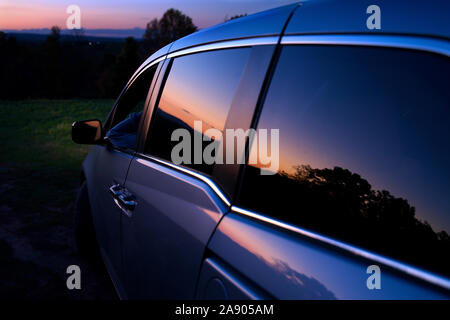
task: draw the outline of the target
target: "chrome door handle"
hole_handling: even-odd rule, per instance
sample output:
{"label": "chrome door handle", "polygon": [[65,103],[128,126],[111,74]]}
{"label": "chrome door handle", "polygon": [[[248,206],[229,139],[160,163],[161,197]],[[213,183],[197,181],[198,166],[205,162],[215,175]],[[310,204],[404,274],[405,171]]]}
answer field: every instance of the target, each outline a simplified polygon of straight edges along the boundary
{"label": "chrome door handle", "polygon": [[137,203],[133,195],[125,188],[119,184],[113,184],[109,189],[110,193],[113,195],[113,199],[116,204],[121,210],[125,214],[130,217],[132,212],[135,208],[137,204]]}
{"label": "chrome door handle", "polygon": [[121,193],[123,189],[123,187],[119,184],[115,184],[113,185],[109,188],[110,193],[114,196],[112,197],[118,197]]}
{"label": "chrome door handle", "polygon": [[134,199],[131,194],[127,194],[123,193],[118,196],[118,199],[122,206],[129,210],[134,210],[137,204],[137,203]]}

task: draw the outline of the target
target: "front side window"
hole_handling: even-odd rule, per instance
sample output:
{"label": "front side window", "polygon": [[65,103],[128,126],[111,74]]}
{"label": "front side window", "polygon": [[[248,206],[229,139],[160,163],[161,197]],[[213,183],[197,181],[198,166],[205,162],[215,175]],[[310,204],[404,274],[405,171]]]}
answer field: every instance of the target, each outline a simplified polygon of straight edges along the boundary
{"label": "front side window", "polygon": [[279,129],[279,170],[273,175],[260,175],[263,164],[249,164],[246,169],[239,205],[281,220],[448,276],[450,269],[448,254],[450,250],[450,83],[447,78],[450,73],[450,62],[448,58],[430,53],[397,49],[341,46],[287,46],[283,49],[258,121],[258,128]]}
{"label": "front side window", "polygon": [[142,116],[151,83],[155,74],[156,66],[154,66],[146,71],[133,81],[129,88],[120,97],[114,113],[111,129],[108,130],[105,136],[114,146],[125,149],[136,149],[138,129]]}
{"label": "front side window", "polygon": [[214,145],[220,145],[228,114],[235,94],[249,56],[250,48],[238,48],[198,53],[177,58],[173,60],[164,88],[150,126],[146,153],[193,168],[207,174],[211,174],[213,165],[208,156],[212,155],[214,161],[216,155]]}

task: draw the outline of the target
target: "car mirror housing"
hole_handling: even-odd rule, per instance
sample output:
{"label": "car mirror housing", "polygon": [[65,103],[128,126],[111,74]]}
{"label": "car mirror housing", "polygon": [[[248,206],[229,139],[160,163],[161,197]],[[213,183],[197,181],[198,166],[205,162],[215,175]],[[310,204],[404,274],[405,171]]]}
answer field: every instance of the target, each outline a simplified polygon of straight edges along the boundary
{"label": "car mirror housing", "polygon": [[103,142],[102,137],[103,137],[101,121],[97,119],[91,120],[77,121],[72,124],[72,139],[75,143],[82,144],[97,144]]}

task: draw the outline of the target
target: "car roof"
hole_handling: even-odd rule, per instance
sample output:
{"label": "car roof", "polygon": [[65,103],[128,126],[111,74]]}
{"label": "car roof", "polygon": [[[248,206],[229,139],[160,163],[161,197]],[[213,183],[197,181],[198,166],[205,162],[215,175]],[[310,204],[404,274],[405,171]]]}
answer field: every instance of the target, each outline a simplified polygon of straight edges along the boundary
{"label": "car roof", "polygon": [[[450,38],[450,0],[343,0],[337,1],[327,0],[303,1],[300,7],[295,11],[286,29],[284,34],[352,33],[371,33],[417,35]],[[381,29],[369,30],[366,25],[367,18],[372,14],[365,12],[370,5],[377,5],[380,9]]]}
{"label": "car roof", "polygon": [[[436,0],[432,1],[418,0],[305,0],[228,21],[181,38],[162,48],[150,56],[138,70],[137,74],[149,63],[160,57],[172,52],[200,45],[227,40],[269,36],[312,34],[339,34],[348,33],[417,35],[450,39],[450,0]],[[367,7],[374,4],[380,6],[381,20],[381,30],[369,30],[366,25],[367,18],[371,15],[366,12]]]}
{"label": "car roof", "polygon": [[[202,44],[226,40],[255,37],[280,35],[287,21],[289,20],[284,34],[347,33],[384,33],[418,35],[437,37],[450,38],[450,0],[436,0],[430,1],[420,0],[314,0],[312,1],[302,1],[232,20],[197,32],[175,41],[170,48],[171,52]],[[371,15],[366,12],[369,6],[375,4],[380,8],[381,24],[381,29],[369,30],[366,25],[367,18]],[[293,16],[289,19],[292,12]]]}
{"label": "car roof", "polygon": [[295,3],[287,5],[231,20],[197,32],[175,41],[169,51],[174,51],[197,45],[219,41],[246,38],[255,37],[280,35],[289,17],[299,3]]}

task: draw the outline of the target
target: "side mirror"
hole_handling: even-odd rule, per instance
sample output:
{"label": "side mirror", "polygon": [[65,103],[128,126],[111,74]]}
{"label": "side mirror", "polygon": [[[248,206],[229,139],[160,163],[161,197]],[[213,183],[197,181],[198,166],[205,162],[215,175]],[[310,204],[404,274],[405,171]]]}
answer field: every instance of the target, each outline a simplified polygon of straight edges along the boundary
{"label": "side mirror", "polygon": [[95,119],[93,120],[77,121],[72,124],[72,139],[75,143],[82,144],[96,144],[102,142],[102,126],[100,120]]}

